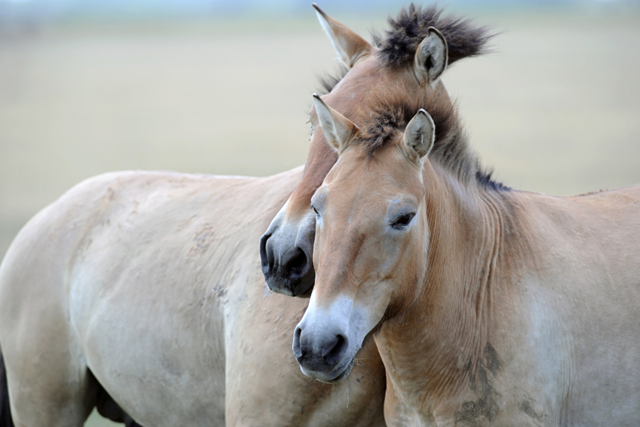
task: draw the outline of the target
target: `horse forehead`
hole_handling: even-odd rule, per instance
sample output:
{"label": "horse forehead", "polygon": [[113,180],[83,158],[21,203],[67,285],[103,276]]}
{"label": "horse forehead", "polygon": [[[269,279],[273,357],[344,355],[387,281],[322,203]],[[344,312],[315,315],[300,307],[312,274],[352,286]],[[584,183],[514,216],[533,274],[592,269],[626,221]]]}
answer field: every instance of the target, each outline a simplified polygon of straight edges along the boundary
{"label": "horse forehead", "polygon": [[357,185],[372,188],[372,193],[389,192],[394,192],[413,188],[412,183],[417,182],[420,170],[411,164],[398,148],[398,144],[391,143],[371,155],[367,154],[367,146],[359,145],[354,147],[343,154],[335,168],[336,179]]}
{"label": "horse forehead", "polygon": [[363,147],[356,147],[344,154],[328,178],[330,199],[334,206],[350,206],[349,210],[356,211],[364,210],[369,213],[368,217],[376,212],[382,214],[387,212],[390,204],[402,199],[401,194],[419,192],[415,184],[420,181],[417,178],[417,172],[399,152],[392,147],[385,148],[377,157],[369,158]]}

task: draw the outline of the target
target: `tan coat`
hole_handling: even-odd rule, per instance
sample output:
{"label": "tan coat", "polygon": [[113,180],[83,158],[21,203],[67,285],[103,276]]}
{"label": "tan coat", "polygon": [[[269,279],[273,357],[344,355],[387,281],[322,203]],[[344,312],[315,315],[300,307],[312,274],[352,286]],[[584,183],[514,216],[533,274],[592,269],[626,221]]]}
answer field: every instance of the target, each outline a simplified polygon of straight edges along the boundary
{"label": "tan coat", "polygon": [[266,178],[221,177],[170,173],[124,172],[99,176],[81,183],[33,218],[22,230],[10,248],[0,270],[0,343],[5,360],[16,426],[80,426],[96,402],[97,381],[122,408],[140,424],[151,426],[178,426],[245,425],[277,426],[382,425],[383,370],[374,345],[370,345],[351,380],[335,388],[302,376],[291,352],[291,333],[309,301],[274,294],[265,287],[258,256],[258,238],[299,181],[301,168]]}
{"label": "tan coat", "polygon": [[[294,351],[305,374],[327,382],[350,377],[349,371],[361,345],[375,339],[387,373],[385,420],[389,426],[637,426],[640,413],[640,186],[573,197],[555,197],[511,190],[494,182],[479,166],[459,128],[450,128],[451,139],[434,140],[434,120],[421,109],[404,129],[390,129],[388,143],[375,146],[360,131],[335,142],[341,156],[311,200],[317,214],[314,259],[316,282],[308,309],[295,332]],[[320,102],[315,103],[323,129],[353,126]],[[401,112],[417,110],[401,103]],[[429,112],[447,111],[432,105]]]}

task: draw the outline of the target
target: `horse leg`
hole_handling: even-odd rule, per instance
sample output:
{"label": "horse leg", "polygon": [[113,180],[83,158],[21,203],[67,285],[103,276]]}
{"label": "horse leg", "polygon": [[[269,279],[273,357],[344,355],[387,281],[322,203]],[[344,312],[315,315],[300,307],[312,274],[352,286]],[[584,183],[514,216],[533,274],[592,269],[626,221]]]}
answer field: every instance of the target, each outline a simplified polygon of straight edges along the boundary
{"label": "horse leg", "polygon": [[97,410],[100,415],[112,421],[119,423],[124,423],[126,427],[142,427],[134,421],[113,399],[100,384],[98,384],[99,390],[96,405]]}
{"label": "horse leg", "polygon": [[95,405],[98,391],[98,384],[89,371],[74,333],[65,316],[60,304],[49,303],[53,298],[44,292],[39,292],[46,297],[41,299],[32,298],[33,304],[22,304],[16,317],[2,316],[2,350],[6,372],[7,383],[10,394],[11,413],[16,427],[81,427]]}
{"label": "horse leg", "polygon": [[[46,358],[46,346],[41,355],[32,355],[24,356],[25,363],[19,363],[12,357],[5,356],[8,385],[11,397],[11,410],[15,427],[78,427],[82,426],[95,405],[97,386],[89,377],[87,369],[80,369],[72,364],[65,366],[59,363],[47,364],[39,369],[38,358]],[[35,361],[32,366],[26,366],[30,361]]]}
{"label": "horse leg", "polygon": [[74,247],[78,244],[73,235],[66,232],[60,215],[51,215],[47,209],[31,220],[21,231],[12,244],[0,266],[0,338],[10,400],[11,413],[15,427],[81,427],[95,406],[98,388],[88,369],[76,328],[70,321],[68,276]]}
{"label": "horse leg", "polygon": [[9,394],[6,376],[6,372],[4,364],[4,360],[0,351],[0,427],[15,427],[11,416],[10,407]]}

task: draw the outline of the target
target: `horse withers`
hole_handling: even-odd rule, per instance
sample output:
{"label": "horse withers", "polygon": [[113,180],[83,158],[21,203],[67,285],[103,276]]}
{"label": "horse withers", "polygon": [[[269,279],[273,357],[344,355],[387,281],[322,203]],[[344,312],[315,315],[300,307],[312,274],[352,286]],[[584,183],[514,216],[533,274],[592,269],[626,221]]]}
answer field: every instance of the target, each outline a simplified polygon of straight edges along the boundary
{"label": "horse withers", "polygon": [[315,98],[318,120],[340,158],[311,200],[317,223],[314,251],[316,281],[308,309],[296,329],[293,350],[304,374],[331,383],[347,379],[359,349],[373,337],[388,373],[384,415],[388,425],[527,426],[609,425],[634,426],[640,416],[640,186],[573,197],[556,197],[512,190],[492,180],[469,149],[452,107],[433,99],[399,100],[391,94],[378,94],[363,103],[373,116],[370,127],[359,129],[343,116]]}

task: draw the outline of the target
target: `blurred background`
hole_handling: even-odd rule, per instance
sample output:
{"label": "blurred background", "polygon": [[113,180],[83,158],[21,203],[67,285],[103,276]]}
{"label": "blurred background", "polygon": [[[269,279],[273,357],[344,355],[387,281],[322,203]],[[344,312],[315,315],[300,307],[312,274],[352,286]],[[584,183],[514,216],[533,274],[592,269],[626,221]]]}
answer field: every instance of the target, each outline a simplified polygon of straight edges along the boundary
{"label": "blurred background", "polygon": [[[172,170],[183,172],[264,176],[287,170],[305,162],[310,129],[306,123],[312,92],[319,90],[318,77],[336,69],[335,55],[307,0],[0,0],[0,258],[25,221],[79,181],[102,172],[127,169]],[[456,96],[473,145],[487,166],[495,168],[497,178],[513,188],[565,195],[640,183],[640,1],[592,0],[504,1],[454,0],[438,3],[452,13],[470,17],[502,33],[493,40],[493,54],[458,62],[445,74],[444,81],[452,96]],[[379,0],[316,0],[325,11],[369,39],[370,29],[384,30],[387,15],[396,15],[404,2]],[[93,414],[90,426],[111,425]]]}

